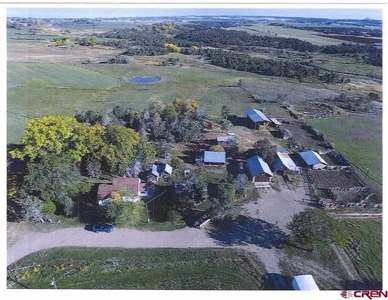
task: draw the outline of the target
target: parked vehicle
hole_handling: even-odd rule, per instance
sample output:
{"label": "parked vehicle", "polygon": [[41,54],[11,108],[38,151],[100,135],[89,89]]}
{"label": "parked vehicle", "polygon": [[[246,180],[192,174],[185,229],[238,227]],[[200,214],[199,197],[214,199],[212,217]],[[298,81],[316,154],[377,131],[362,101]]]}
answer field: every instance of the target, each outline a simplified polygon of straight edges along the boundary
{"label": "parked vehicle", "polygon": [[194,227],[201,229],[203,227],[212,220],[210,219],[212,218],[210,218],[205,214],[203,215],[194,223]]}
{"label": "parked vehicle", "polygon": [[98,224],[93,226],[92,231],[98,233],[98,232],[102,232],[109,233],[113,231],[114,227],[113,225],[105,224]]}

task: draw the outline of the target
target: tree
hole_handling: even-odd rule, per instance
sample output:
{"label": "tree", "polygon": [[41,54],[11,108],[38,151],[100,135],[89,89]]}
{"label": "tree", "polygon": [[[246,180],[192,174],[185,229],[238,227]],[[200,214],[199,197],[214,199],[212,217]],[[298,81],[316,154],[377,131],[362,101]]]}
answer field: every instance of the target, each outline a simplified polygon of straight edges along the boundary
{"label": "tree", "polygon": [[88,176],[92,178],[100,178],[101,174],[102,176],[101,168],[101,164],[96,158],[92,157],[88,157],[86,160],[86,168]]}
{"label": "tree", "polygon": [[236,194],[235,190],[234,185],[228,182],[223,182],[216,187],[216,192],[214,197],[210,199],[211,205],[211,213],[214,218],[223,219],[225,218],[234,219],[236,218],[241,210],[241,205],[235,202]]}
{"label": "tree", "polygon": [[333,242],[343,247],[346,245],[347,235],[346,227],[341,220],[337,220],[333,218],[325,211],[321,209],[314,209],[308,208],[300,213],[293,216],[291,222],[286,226],[291,232],[296,241],[301,244],[309,246],[313,248],[318,248],[327,243],[328,242]]}
{"label": "tree", "polygon": [[229,155],[233,155],[237,153],[238,151],[238,143],[237,139],[233,138],[234,139],[229,139],[225,142],[223,143],[223,147],[227,153]]}
{"label": "tree", "polygon": [[181,171],[185,169],[185,164],[183,160],[178,157],[172,157],[171,160],[171,165],[173,169],[181,170]]}
{"label": "tree", "polygon": [[32,161],[27,164],[27,174],[24,179],[24,188],[29,194],[37,196],[44,201],[52,201],[69,216],[71,214],[72,206],[72,201],[71,199],[81,194],[89,192],[91,188],[91,184],[84,182],[83,178],[75,164],[75,162],[71,155],[63,155],[59,156],[54,154],[48,154],[42,158],[37,162]]}
{"label": "tree", "polygon": [[183,225],[184,223],[182,215],[177,212],[178,211],[173,210],[168,212],[168,217],[170,222],[175,225]]}
{"label": "tree", "polygon": [[274,162],[276,155],[276,146],[272,145],[268,139],[264,139],[264,140],[257,141],[255,145],[257,151],[257,155],[258,155],[264,159],[268,164],[272,164]]}
{"label": "tree", "polygon": [[248,177],[244,174],[238,174],[235,180],[234,181],[234,186],[236,193],[237,196],[239,197],[243,197],[245,193],[247,187],[249,183]]}
{"label": "tree", "polygon": [[46,155],[51,153],[59,155],[65,152],[69,154],[74,160],[80,160],[88,152],[84,142],[83,138],[87,129],[87,125],[77,122],[76,118],[59,116],[54,116],[50,117],[43,117],[37,120],[30,120],[27,125],[25,130],[25,134],[21,141],[23,148],[14,150],[10,152],[11,157],[23,160],[27,157],[32,160]]}
{"label": "tree", "polygon": [[220,145],[213,145],[210,149],[211,151],[220,152],[224,152],[224,148]]}
{"label": "tree", "polygon": [[136,148],[139,142],[139,135],[132,129],[117,125],[108,125],[105,129],[105,133],[103,134],[101,147],[92,154],[102,162],[103,169],[110,174],[122,175],[124,172],[127,165],[136,155]]}
{"label": "tree", "polygon": [[220,122],[222,132],[223,131],[228,131],[231,126],[232,125],[230,121],[225,119],[222,119]]}
{"label": "tree", "polygon": [[143,219],[146,213],[145,208],[143,202],[140,201],[135,203],[129,202],[122,202],[118,205],[110,204],[108,208],[107,214],[111,221],[116,225],[120,227],[124,227],[128,225],[138,225]]}
{"label": "tree", "polygon": [[93,36],[89,38],[89,45],[94,46],[96,45],[98,41],[96,37]]}
{"label": "tree", "polygon": [[36,197],[29,195],[25,194],[22,196],[24,196],[22,200],[22,212],[26,221],[30,223],[34,223],[39,222],[41,218],[43,218],[44,215],[43,210],[44,206],[44,202]]}
{"label": "tree", "polygon": [[227,119],[230,113],[230,108],[226,105],[222,105],[221,112],[221,116],[226,119]]}

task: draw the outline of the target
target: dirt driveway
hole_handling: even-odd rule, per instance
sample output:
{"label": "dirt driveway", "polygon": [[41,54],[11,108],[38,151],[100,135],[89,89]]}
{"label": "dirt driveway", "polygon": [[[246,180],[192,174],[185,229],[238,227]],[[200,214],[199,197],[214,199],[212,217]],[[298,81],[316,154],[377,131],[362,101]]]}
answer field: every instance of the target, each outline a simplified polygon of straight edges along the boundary
{"label": "dirt driveway", "polygon": [[[38,251],[55,247],[73,246],[96,247],[145,248],[180,248],[229,247],[243,249],[255,253],[264,264],[266,268],[267,274],[281,275],[279,264],[279,250],[273,246],[275,242],[285,237],[289,232],[285,226],[291,219],[293,215],[304,210],[308,206],[301,200],[309,197],[305,196],[305,189],[301,186],[293,190],[283,188],[280,192],[272,189],[261,190],[259,200],[244,205],[242,213],[236,221],[230,223],[226,229],[212,231],[212,229],[202,230],[187,227],[179,230],[164,232],[155,232],[124,228],[115,230],[111,233],[95,233],[85,230],[82,226],[56,230],[49,232],[30,232],[8,246],[7,266],[28,254]],[[277,285],[281,288],[286,284],[280,280]]]}
{"label": "dirt driveway", "polygon": [[257,218],[279,227],[283,231],[288,234],[290,233],[286,226],[291,220],[293,215],[303,211],[307,206],[308,208],[309,199],[305,192],[305,188],[301,185],[304,183],[300,183],[300,186],[294,190],[283,188],[279,192],[271,188],[266,188],[260,189],[260,197],[257,202],[252,202],[245,205],[244,208],[243,214],[248,217]]}

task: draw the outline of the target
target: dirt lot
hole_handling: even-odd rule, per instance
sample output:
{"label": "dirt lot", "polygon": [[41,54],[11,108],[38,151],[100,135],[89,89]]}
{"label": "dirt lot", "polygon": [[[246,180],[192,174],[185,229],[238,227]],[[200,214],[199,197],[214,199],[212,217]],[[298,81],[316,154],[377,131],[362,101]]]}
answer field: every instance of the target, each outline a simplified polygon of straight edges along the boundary
{"label": "dirt lot", "polygon": [[305,192],[304,184],[302,180],[300,180],[299,185],[295,190],[291,189],[283,188],[279,191],[272,188],[264,188],[259,190],[260,196],[257,202],[251,202],[245,205],[243,214],[250,217],[254,217],[276,225],[283,231],[288,234],[291,232],[285,227],[291,220],[293,215],[302,211],[308,207],[309,199]]}
{"label": "dirt lot", "polygon": [[312,170],[308,169],[308,175],[311,179],[317,188],[329,188],[333,187],[346,188],[359,187],[363,185],[351,174],[343,170]]}

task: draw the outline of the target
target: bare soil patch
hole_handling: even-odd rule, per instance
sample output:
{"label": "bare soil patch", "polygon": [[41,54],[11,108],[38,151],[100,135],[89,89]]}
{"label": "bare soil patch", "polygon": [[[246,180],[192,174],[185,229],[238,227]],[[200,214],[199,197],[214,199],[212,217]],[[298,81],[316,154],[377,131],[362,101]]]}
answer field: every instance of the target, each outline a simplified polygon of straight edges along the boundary
{"label": "bare soil patch", "polygon": [[312,180],[317,188],[328,188],[332,187],[345,188],[359,187],[363,185],[358,181],[358,179],[354,177],[352,173],[348,172],[345,170],[314,170],[308,169],[307,171],[309,176]]}

